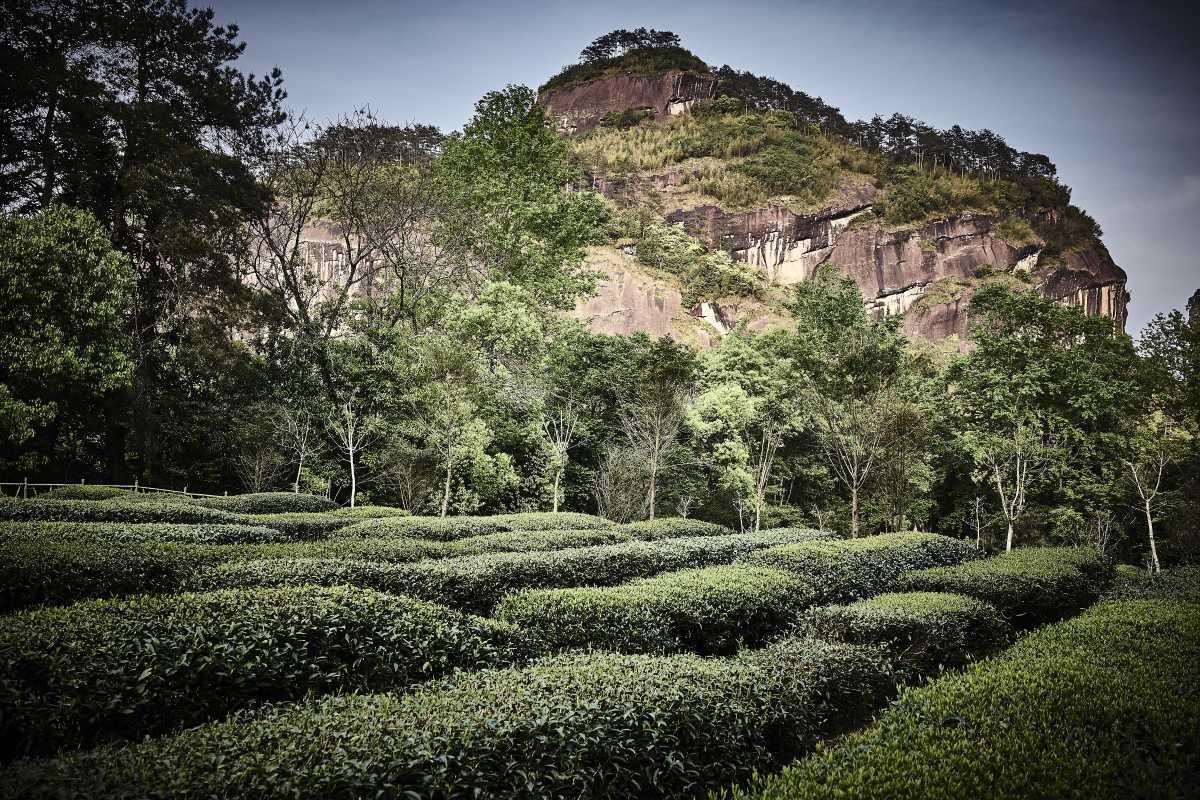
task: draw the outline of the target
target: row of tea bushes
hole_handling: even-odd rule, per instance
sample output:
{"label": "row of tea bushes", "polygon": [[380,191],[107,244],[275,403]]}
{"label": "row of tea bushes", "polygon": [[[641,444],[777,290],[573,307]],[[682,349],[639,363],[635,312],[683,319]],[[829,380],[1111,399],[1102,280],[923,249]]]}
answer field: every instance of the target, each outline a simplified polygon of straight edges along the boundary
{"label": "row of tea bushes", "polygon": [[787,627],[802,608],[842,599],[868,596],[894,587],[905,571],[921,567],[955,563],[981,554],[968,543],[935,534],[903,533],[852,540],[833,540],[815,530],[782,533],[793,538],[793,543],[747,555],[743,564],[666,574],[609,588],[578,588],[522,592],[505,598],[496,609],[495,616],[531,630],[557,647],[593,646],[625,652],[671,652],[688,649],[702,654],[731,652],[740,643],[754,646]]}
{"label": "row of tea bushes", "polygon": [[871,729],[846,738],[775,775],[756,778],[748,789],[733,790],[733,797],[761,800],[800,800],[826,798],[956,800],[969,797],[1126,799],[1194,797],[1200,760],[1200,690],[1195,677],[1200,652],[1200,606],[1176,601],[1104,602],[1074,619],[1036,630],[999,657],[979,662],[961,673],[947,675],[919,688],[906,689]]}
{"label": "row of tea bushes", "polygon": [[983,601],[961,595],[929,592],[886,593],[846,605],[832,605],[810,608],[800,616],[792,634],[853,644],[883,647],[889,654],[899,673],[909,680],[947,668],[959,667],[971,660],[999,650],[1012,640],[1012,628],[995,607]]}
{"label": "row of tea bushes", "polygon": [[976,597],[997,607],[1018,626],[1026,627],[1067,617],[1093,604],[1111,579],[1112,568],[1097,551],[1087,548],[1046,547],[1042,548],[1021,548],[986,559],[949,567],[920,570],[906,575],[901,587],[910,591],[950,592]]}
{"label": "row of tea bushes", "polygon": [[0,613],[31,606],[63,604],[90,598],[107,598],[146,593],[153,594],[179,590],[201,568],[219,562],[213,547],[201,545],[176,545],[154,542],[132,542],[119,545],[102,541],[60,541],[45,537],[7,535],[0,537]]}
{"label": "row of tea bushes", "polygon": [[19,762],[0,777],[0,793],[16,797],[140,798],[168,796],[178,798],[240,797],[304,799],[387,796],[419,798],[685,797],[775,767],[824,739],[862,724],[893,691],[892,674],[870,648],[786,639],[767,649],[724,659],[592,653],[560,656],[525,667],[460,674],[443,684],[400,694],[350,695],[267,709],[117,750],[98,750],[49,761]]}
{"label": "row of tea bushes", "polygon": [[1200,565],[1182,565],[1164,570],[1157,574],[1151,574],[1147,570],[1126,565],[1117,566],[1114,582],[1102,595],[1104,601],[1117,600],[1163,599],[1200,604]]}
{"label": "row of tea bushes", "polygon": [[256,702],[292,700],[312,694],[401,688],[457,669],[504,665],[535,653],[531,640],[509,625],[463,614],[429,603],[359,588],[296,588],[238,590],[96,601],[0,617],[0,758],[53,752],[112,739],[135,739],[222,717],[231,710]]}
{"label": "row of tea bushes", "polygon": [[527,513],[472,517],[428,517],[414,516],[381,518],[362,521],[338,531],[336,538],[384,538],[395,537],[447,541],[492,534],[517,531],[606,529],[614,527],[614,523],[602,518],[586,514],[569,512],[555,513]]}
{"label": "row of tea bushes", "polygon": [[391,563],[328,559],[278,559],[222,564],[199,573],[193,587],[200,590],[249,586],[322,585],[348,584],[405,594],[477,613],[487,613],[504,595],[521,589],[613,584],[668,571],[733,562],[754,550],[809,538],[813,534],[765,533],[691,537],[575,548],[549,552],[499,553],[406,563]]}
{"label": "row of tea bushes", "polygon": [[246,524],[247,517],[186,502],[163,499],[146,495],[132,495],[97,501],[38,499],[0,502],[0,521],[108,522],[131,523],[217,524]]}
{"label": "row of tea bushes", "polygon": [[0,541],[10,538],[40,538],[44,540],[61,542],[78,541],[121,545],[131,543],[171,543],[228,545],[233,544],[260,544],[286,541],[286,536],[271,527],[239,524],[211,523],[190,524],[101,522],[97,523],[53,522],[33,522],[12,522],[0,523]]}

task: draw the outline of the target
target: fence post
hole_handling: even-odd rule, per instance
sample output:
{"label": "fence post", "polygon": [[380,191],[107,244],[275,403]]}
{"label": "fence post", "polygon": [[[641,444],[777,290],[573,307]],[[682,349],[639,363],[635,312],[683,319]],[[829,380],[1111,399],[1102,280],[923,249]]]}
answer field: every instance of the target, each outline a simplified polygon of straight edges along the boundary
{"label": "fence post", "polygon": [[85,482],[85,478],[81,477],[80,481],[80,485],[83,485]]}
{"label": "fence post", "polygon": [[186,495],[187,494],[188,494],[187,486],[185,485],[184,485],[182,493]]}
{"label": "fence post", "polygon": [[140,480],[137,478],[135,478],[135,483],[133,488],[134,492],[134,493],[138,493]]}
{"label": "fence post", "polygon": [[224,491],[224,496],[228,497],[228,491],[226,488]]}
{"label": "fence post", "polygon": [[28,479],[26,476],[23,481],[22,490],[22,499],[28,499]]}
{"label": "fence post", "polygon": [[329,477],[328,482],[327,495],[327,499],[332,499],[333,479],[332,477]]}

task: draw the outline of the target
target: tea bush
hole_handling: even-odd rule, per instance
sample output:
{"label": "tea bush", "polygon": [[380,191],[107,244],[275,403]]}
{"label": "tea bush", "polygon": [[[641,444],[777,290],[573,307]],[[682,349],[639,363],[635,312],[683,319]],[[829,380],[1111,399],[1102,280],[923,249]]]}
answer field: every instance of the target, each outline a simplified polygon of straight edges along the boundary
{"label": "tea bush", "polygon": [[330,499],[314,495],[286,492],[269,492],[238,495],[223,497],[197,498],[194,502],[204,506],[235,513],[254,514],[299,513],[325,512],[337,509],[338,505]]}
{"label": "tea bush", "polygon": [[1200,606],[1172,601],[1133,601],[1102,604],[1073,619],[1038,630],[998,657],[977,662],[962,673],[950,673],[922,687],[906,689],[872,728],[844,739],[775,775],[757,777],[747,789],[733,790],[734,798],[803,800],[834,797],[951,800],[970,797],[1025,798],[1181,798],[1194,796],[1200,764],[1200,696],[1195,669],[1200,650]]}
{"label": "tea bush", "polygon": [[0,756],[43,754],[113,738],[137,738],[216,718],[249,702],[297,699],[311,693],[376,690],[405,686],[458,669],[504,664],[527,654],[531,646],[514,627],[468,616],[428,603],[356,588],[302,588],[256,589],[86,602],[63,608],[32,610],[0,619]]}

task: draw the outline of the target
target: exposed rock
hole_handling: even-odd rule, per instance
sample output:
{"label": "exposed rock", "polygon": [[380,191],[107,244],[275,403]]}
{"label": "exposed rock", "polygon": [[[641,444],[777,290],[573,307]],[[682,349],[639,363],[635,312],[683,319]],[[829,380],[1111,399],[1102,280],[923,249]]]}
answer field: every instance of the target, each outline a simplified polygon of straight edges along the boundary
{"label": "exposed rock", "polygon": [[1195,324],[1200,323],[1200,290],[1198,290],[1189,298],[1186,308],[1188,319],[1190,324]]}
{"label": "exposed rock", "polygon": [[628,109],[652,111],[657,118],[686,113],[697,100],[713,99],[717,80],[713,75],[677,70],[670,70],[648,75],[618,74],[578,84],[546,90],[539,95],[539,101],[555,119],[559,131],[566,134],[584,133],[596,127],[604,115],[610,112],[622,112]]}

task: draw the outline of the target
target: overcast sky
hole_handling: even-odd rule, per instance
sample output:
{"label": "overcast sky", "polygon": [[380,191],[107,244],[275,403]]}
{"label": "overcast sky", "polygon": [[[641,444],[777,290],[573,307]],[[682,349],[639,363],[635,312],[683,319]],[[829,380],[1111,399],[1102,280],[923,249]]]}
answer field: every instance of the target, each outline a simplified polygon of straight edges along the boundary
{"label": "overcast sky", "polygon": [[1181,307],[1200,284],[1200,46],[1196,46],[1200,4],[1081,2],[862,0],[818,3],[759,0],[666,2],[607,0],[599,2],[391,2],[375,0],[210,0],[220,23],[237,23],[248,46],[241,68],[260,73],[276,65],[282,68],[290,105],[319,120],[368,104],[383,118],[397,122],[428,122],[448,131],[462,126],[480,95],[509,83],[538,84],[576,58],[588,41],[613,29],[643,26],[676,31],[687,47],[707,62],[771,76],[839,107],[850,120],[899,111],[941,127],[992,128],[1017,149],[1046,153],[1058,166],[1061,180],[1073,188],[1073,200],[1099,220],[1113,258],[1129,273],[1131,334],[1158,312]]}

